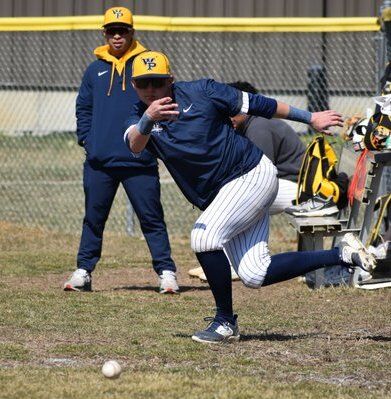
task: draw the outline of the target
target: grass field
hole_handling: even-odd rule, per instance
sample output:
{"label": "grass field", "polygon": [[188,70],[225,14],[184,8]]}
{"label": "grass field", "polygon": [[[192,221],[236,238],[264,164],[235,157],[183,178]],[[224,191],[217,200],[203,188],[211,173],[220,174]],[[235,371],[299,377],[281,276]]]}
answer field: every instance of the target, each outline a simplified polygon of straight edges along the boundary
{"label": "grass field", "polygon": [[[247,289],[238,282],[234,283],[235,307],[239,315],[242,339],[239,343],[213,346],[197,344],[190,339],[191,333],[205,325],[203,317],[213,314],[212,297],[207,285],[187,277],[187,271],[197,265],[187,240],[173,239],[173,255],[180,269],[179,278],[182,289],[181,295],[172,297],[160,296],[156,291],[156,278],[149,265],[149,255],[143,240],[107,234],[102,260],[94,275],[94,292],[81,294],[62,292],[61,285],[73,267],[79,237],[56,233],[47,233],[3,222],[0,227],[0,398],[205,398],[391,398],[390,354],[391,350],[391,290],[364,291],[347,288],[336,288],[313,291],[295,280],[258,290]],[[125,370],[118,380],[106,380],[99,370],[106,359],[117,359]],[[273,252],[294,248],[294,242],[282,242],[280,237],[270,243]]]}

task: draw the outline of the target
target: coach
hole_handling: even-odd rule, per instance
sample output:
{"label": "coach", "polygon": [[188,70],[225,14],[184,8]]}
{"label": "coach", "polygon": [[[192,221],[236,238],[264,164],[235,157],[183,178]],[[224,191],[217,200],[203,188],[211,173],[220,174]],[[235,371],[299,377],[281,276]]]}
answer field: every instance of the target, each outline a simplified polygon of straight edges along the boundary
{"label": "coach", "polygon": [[123,123],[133,105],[139,100],[130,82],[133,58],[147,49],[134,39],[133,18],[129,9],[122,7],[114,7],[107,10],[104,17],[103,34],[108,44],[96,48],[94,53],[98,59],[90,64],[84,74],[76,102],[77,131],[78,143],[85,149],[86,155],[83,178],[85,197],[85,214],[79,251],[77,258],[77,269],[64,285],[64,290],[75,291],[91,290],[91,275],[101,255],[104,227],[118,187],[122,184],[140,222],[141,228],[152,256],[153,268],[159,276],[160,293],[175,293],[179,290],[176,280],[176,268],[173,262],[160,199],[160,185],[156,158],[144,150],[138,159],[132,158],[122,139]]}

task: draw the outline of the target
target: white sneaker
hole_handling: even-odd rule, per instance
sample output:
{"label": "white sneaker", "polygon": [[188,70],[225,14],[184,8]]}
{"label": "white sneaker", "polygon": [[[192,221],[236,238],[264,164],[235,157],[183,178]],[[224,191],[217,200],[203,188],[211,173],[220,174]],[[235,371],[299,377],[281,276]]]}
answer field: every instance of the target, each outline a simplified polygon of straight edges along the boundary
{"label": "white sneaker", "polygon": [[[231,267],[231,280],[234,281],[240,281],[240,277],[237,274],[233,267]],[[198,276],[202,282],[207,282],[207,279],[205,274],[202,270],[202,273]]]}
{"label": "white sneaker", "polygon": [[77,269],[65,283],[64,286],[64,291],[92,291],[92,281],[91,274],[87,271],[83,269]]}
{"label": "white sneaker", "polygon": [[197,267],[189,270],[188,273],[191,277],[196,277],[198,278],[202,273],[203,275],[203,270],[201,266],[199,267]]}
{"label": "white sneaker", "polygon": [[159,290],[160,294],[178,294],[179,292],[179,287],[177,283],[176,277],[176,273],[172,271],[168,270],[164,270],[160,276],[159,274],[159,282],[160,286]]}
{"label": "white sneaker", "polygon": [[300,204],[285,208],[285,212],[294,216],[299,217],[313,217],[326,216],[333,215],[339,212],[339,211],[336,205],[332,200],[332,196],[326,199],[323,198],[319,195],[315,195],[315,196],[304,202]]}
{"label": "white sneaker", "polygon": [[375,269],[376,265],[376,260],[374,256],[368,251],[359,239],[359,238],[352,233],[346,233],[341,240],[338,245],[340,250],[340,255],[343,262],[351,265],[359,267],[365,271],[370,273]]}

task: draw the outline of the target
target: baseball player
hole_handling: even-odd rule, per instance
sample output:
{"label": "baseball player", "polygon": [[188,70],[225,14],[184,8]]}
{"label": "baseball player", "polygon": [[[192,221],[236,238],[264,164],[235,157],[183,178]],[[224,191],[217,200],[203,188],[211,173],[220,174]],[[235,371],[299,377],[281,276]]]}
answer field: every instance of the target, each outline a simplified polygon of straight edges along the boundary
{"label": "baseball player", "polygon": [[[269,210],[270,215],[278,214],[283,212],[285,208],[290,207],[296,198],[298,188],[297,183],[303,156],[306,148],[296,133],[286,122],[279,119],[271,119],[239,113],[230,118],[236,132],[252,141],[273,163],[277,169],[279,181],[279,186],[277,195]],[[231,87],[253,94],[257,94],[258,90],[248,82],[244,81],[236,81],[238,82],[228,83]],[[197,267],[188,271],[188,274],[193,277],[198,277],[202,281],[208,281],[201,267]],[[231,272],[232,282],[240,279],[232,267]]]}
{"label": "baseball player", "polygon": [[239,112],[266,117],[284,118],[309,124],[317,130],[327,132],[328,126],[342,126],[342,116],[333,110],[313,113],[295,108],[274,99],[241,91],[210,79],[175,83],[170,71],[169,60],[163,53],[151,51],[141,54],[135,58],[132,70],[132,82],[141,100],[130,115],[124,137],[135,157],[146,147],[162,159],[178,186],[189,201],[204,211],[194,225],[191,235],[191,246],[207,277],[216,305],[216,314],[212,322],[203,330],[196,332],[192,337],[195,341],[209,343],[236,340],[240,338],[237,317],[233,312],[230,262],[246,287],[257,288],[293,278],[327,265],[341,264],[351,268],[357,266],[370,271],[375,267],[375,258],[368,253],[359,239],[352,234],[345,235],[338,247],[330,250],[282,253],[270,257],[268,248],[269,220],[269,208],[276,196],[278,189],[277,169],[261,150],[248,140],[235,133],[229,118]]}

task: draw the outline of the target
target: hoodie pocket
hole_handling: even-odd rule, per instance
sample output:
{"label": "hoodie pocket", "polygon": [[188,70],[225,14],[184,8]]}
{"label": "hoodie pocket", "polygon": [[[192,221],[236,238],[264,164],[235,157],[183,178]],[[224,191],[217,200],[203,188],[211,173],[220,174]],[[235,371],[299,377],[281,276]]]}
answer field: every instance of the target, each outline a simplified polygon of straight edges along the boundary
{"label": "hoodie pocket", "polygon": [[88,156],[90,153],[88,135],[87,137],[84,141],[83,143],[83,147],[85,152],[86,158],[88,158]]}

